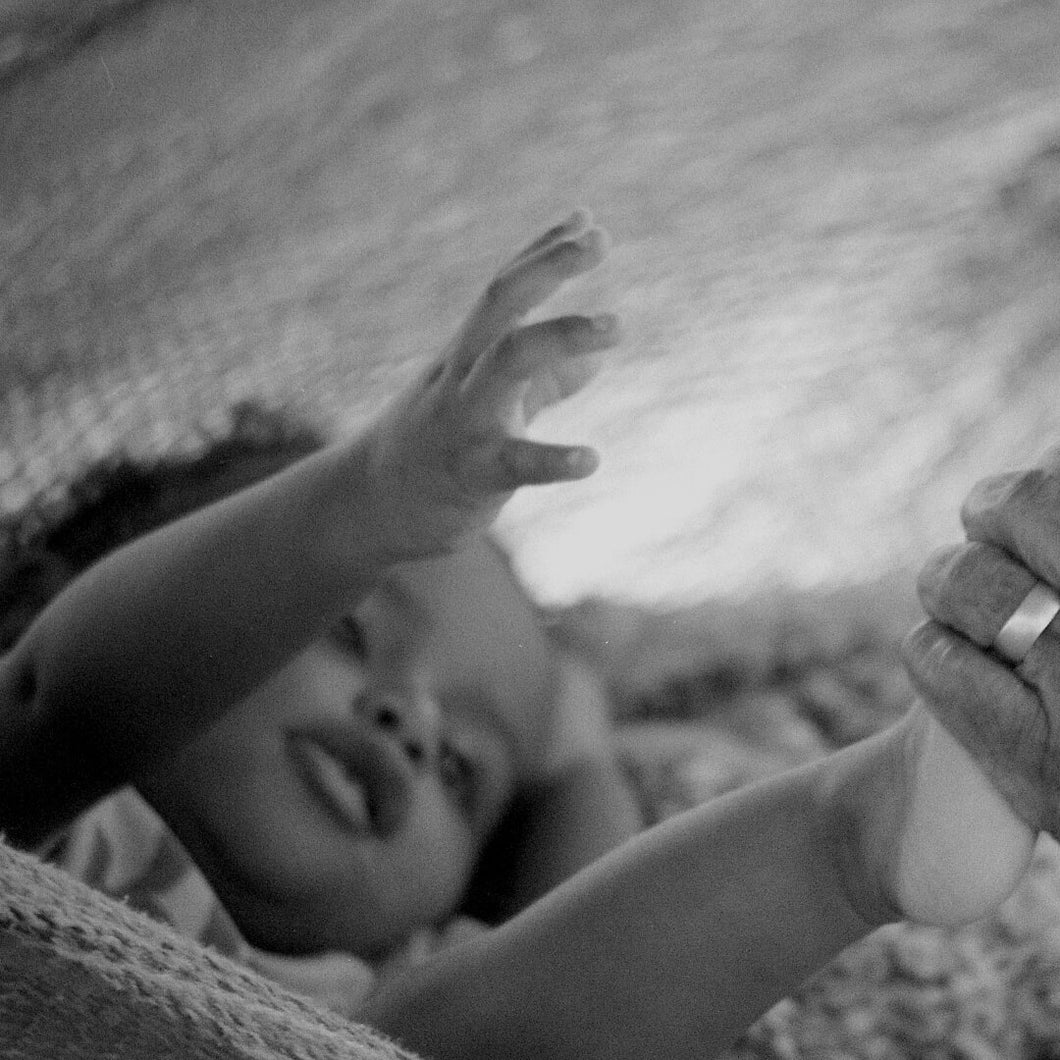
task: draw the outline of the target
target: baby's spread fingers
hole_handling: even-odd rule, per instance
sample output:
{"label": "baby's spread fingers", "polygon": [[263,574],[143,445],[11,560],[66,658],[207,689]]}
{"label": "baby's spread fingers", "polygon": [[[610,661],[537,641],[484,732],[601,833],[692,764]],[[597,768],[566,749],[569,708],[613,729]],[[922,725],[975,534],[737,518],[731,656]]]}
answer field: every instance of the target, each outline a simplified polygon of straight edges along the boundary
{"label": "baby's spread fingers", "polygon": [[986,478],[973,487],[962,507],[962,519],[969,538],[997,545],[1011,553],[1044,580],[1054,585],[1060,584],[1060,476],[1041,467]]}
{"label": "baby's spread fingers", "polygon": [[512,476],[509,481],[523,485],[538,485],[583,479],[595,471],[599,463],[598,454],[591,448],[583,446],[568,446],[539,443],[511,437],[505,443],[502,450],[502,467]]}
{"label": "baby's spread fingers", "polygon": [[1046,471],[1055,474],[1060,473],[1060,445],[1053,445],[1045,452],[1038,463],[1041,468]]}
{"label": "baby's spread fingers", "polygon": [[599,457],[593,449],[580,446],[549,445],[518,438],[505,438],[497,448],[476,451],[465,458],[461,469],[466,488],[477,493],[507,493],[526,485],[541,485],[581,479],[592,473],[598,465]]}
{"label": "baby's spread fingers", "polygon": [[541,410],[573,395],[589,384],[597,375],[601,366],[599,358],[591,355],[584,355],[551,365],[548,370],[535,375],[526,389],[522,399],[523,419],[529,424]]}
{"label": "baby's spread fingers", "polygon": [[1057,827],[1058,817],[1052,796],[1060,762],[1059,748],[1049,746],[1049,725],[1039,697],[1016,677],[1013,671],[941,625],[930,621],[916,628],[902,644],[903,661],[912,682],[925,705],[970,753],[1015,812],[1034,828]]}
{"label": "baby's spread fingers", "polygon": [[920,572],[917,588],[921,602],[929,616],[959,632],[982,647],[991,646],[1003,626],[1036,582],[1033,574],[1002,550],[979,542],[970,542],[944,548],[931,555]]}
{"label": "baby's spread fingers", "polygon": [[567,316],[529,325],[509,332],[486,357],[479,361],[465,385],[465,395],[475,403],[501,403],[519,384],[555,367],[560,369],[572,359],[613,347],[620,340],[617,319],[611,314],[601,314],[595,317]]}
{"label": "baby's spread fingers", "polygon": [[495,279],[474,311],[459,340],[456,356],[458,371],[469,372],[478,358],[489,351],[513,325],[532,309],[543,302],[569,279],[598,265],[606,253],[607,239],[601,228],[590,228],[575,238],[561,240],[517,261]]}
{"label": "baby's spread fingers", "polygon": [[527,258],[535,255],[540,251],[561,239],[568,239],[578,236],[591,225],[592,221],[591,215],[586,210],[579,208],[572,213],[566,220],[551,228],[531,243],[513,258],[507,267],[503,271],[507,271]]}

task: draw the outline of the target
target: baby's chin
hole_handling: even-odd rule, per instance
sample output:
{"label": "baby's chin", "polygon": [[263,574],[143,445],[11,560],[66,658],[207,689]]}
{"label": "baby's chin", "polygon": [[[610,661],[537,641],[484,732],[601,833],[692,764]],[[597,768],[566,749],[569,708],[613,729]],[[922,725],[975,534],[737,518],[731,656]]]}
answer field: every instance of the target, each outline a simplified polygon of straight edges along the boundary
{"label": "baby's chin", "polygon": [[[261,855],[261,845],[248,840],[249,850],[238,851],[210,826],[210,819],[202,820],[183,801],[159,799],[156,807],[190,855],[242,937],[251,946],[263,952],[294,957],[341,951],[368,960],[388,951],[420,925],[399,922],[391,910],[388,916],[370,916],[331,866],[321,862],[316,872],[307,872],[304,859],[295,868],[285,856],[278,864]],[[330,877],[331,885],[320,883]]]}
{"label": "baby's chin", "polygon": [[227,898],[219,896],[246,942],[256,949],[270,954],[299,958],[331,953],[344,953],[373,963],[388,956],[425,924],[392,924],[388,932],[380,933],[378,923],[368,923],[361,917],[352,914],[343,918],[323,914],[315,901],[300,905],[289,901],[282,903],[237,898],[230,894]]}

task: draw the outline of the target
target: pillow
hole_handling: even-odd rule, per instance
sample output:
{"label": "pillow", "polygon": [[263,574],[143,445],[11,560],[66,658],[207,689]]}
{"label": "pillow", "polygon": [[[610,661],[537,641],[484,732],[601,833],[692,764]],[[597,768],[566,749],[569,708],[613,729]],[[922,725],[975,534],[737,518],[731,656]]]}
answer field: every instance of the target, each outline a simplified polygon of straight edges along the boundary
{"label": "pillow", "polygon": [[247,1060],[416,1060],[411,1054],[372,1030],[325,1011],[92,889],[34,857],[0,843],[0,1053],[26,1060],[169,1057]]}

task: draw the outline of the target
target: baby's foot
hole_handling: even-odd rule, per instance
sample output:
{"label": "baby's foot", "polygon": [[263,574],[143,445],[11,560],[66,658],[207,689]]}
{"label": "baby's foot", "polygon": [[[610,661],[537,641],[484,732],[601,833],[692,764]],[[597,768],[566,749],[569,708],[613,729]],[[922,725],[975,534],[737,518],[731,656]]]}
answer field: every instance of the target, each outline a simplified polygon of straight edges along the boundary
{"label": "baby's foot", "polygon": [[852,904],[870,924],[900,919],[939,925],[957,925],[984,917],[1008,897],[1028,868],[1036,835],[1012,810],[960,744],[918,704],[898,726],[841,754],[846,764],[829,795],[840,846],[840,862]]}
{"label": "baby's foot", "polygon": [[894,882],[895,902],[907,919],[943,924],[964,923],[986,915],[1008,897],[1029,866],[1036,833],[1017,816],[967,751],[919,705],[909,719],[910,786],[897,851]]}

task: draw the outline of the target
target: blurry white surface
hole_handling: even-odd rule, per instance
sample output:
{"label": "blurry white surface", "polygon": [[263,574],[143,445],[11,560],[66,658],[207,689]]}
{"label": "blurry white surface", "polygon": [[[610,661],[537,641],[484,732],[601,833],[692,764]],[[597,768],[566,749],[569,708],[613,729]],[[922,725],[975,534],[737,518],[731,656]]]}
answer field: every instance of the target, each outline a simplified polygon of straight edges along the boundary
{"label": "blurry white surface", "polygon": [[610,262],[555,307],[617,309],[628,337],[591,390],[537,424],[537,433],[598,444],[605,464],[589,483],[520,494],[500,525],[534,591],[552,603],[595,592],[648,601],[679,601],[757,589],[869,579],[959,535],[958,502],[978,476],[1031,459],[1060,437],[1054,412],[1060,342],[1060,24],[1052,5],[1001,2],[787,3],[646,4],[512,0],[490,10],[473,3],[288,3],[168,4],[159,0],[47,67],[34,68],[0,87],[0,403],[0,500],[9,507],[50,475],[111,444],[97,420],[144,445],[172,445],[187,423],[222,396],[293,393],[356,426],[447,338],[496,266],[533,233],[577,204],[588,205],[615,236]]}

